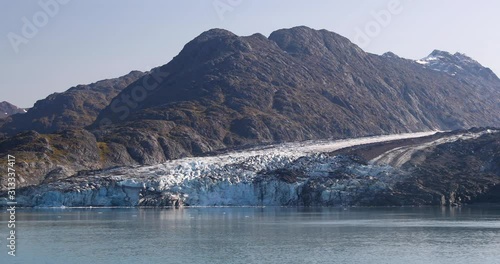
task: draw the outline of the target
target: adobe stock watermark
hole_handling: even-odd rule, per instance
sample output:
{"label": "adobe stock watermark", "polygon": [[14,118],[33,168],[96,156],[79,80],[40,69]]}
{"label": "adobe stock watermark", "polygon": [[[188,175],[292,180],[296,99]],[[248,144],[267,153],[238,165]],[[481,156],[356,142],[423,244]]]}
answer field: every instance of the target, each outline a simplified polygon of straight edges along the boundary
{"label": "adobe stock watermark", "polygon": [[7,184],[8,188],[7,191],[7,210],[8,220],[7,225],[8,229],[7,246],[8,250],[7,254],[11,256],[16,256],[16,235],[17,237],[16,228],[16,207],[17,203],[16,198],[16,178],[17,176],[15,167],[16,163],[16,159],[15,156],[9,154],[7,157]]}
{"label": "adobe stock watermark", "polygon": [[364,49],[369,46],[373,39],[377,37],[381,34],[383,29],[388,27],[392,22],[394,17],[400,14],[404,11],[404,2],[413,1],[411,0],[392,0],[387,3],[386,8],[376,11],[372,11],[370,12],[372,19],[365,23],[364,27],[355,27],[355,33],[354,42]]}
{"label": "adobe stock watermark", "polygon": [[7,33],[7,37],[15,53],[19,53],[19,48],[21,44],[28,44],[30,40],[37,36],[41,28],[45,27],[49,23],[50,19],[55,17],[59,12],[62,7],[72,0],[41,0],[37,3],[41,9],[35,13],[29,18],[25,16],[21,18],[23,24],[19,34],[12,32]]}
{"label": "adobe stock watermark", "polygon": [[[160,67],[152,71],[151,73],[140,78],[128,92],[121,93],[121,97],[117,97],[110,103],[110,108],[113,113],[114,114],[118,115],[118,120],[122,121],[129,117],[131,110],[137,108],[140,102],[144,101],[151,93],[156,90],[159,86],[170,74]],[[104,118],[99,121],[99,128],[105,128],[111,126],[114,122],[109,118]]]}
{"label": "adobe stock watermark", "polygon": [[242,4],[243,0],[213,0],[212,4],[220,20],[222,21],[225,19],[225,15],[229,12],[230,13],[234,11],[236,7],[240,6]]}

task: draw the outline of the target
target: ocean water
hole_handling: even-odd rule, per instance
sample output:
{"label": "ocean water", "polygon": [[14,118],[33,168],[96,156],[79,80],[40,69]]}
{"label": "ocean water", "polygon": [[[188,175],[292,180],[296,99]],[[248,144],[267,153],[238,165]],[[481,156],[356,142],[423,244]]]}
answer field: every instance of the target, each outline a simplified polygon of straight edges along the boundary
{"label": "ocean water", "polygon": [[500,263],[500,207],[473,207],[451,208],[432,207],[416,208],[292,208],[274,207],[226,208],[143,209],[133,208],[109,209],[102,208],[82,209],[34,209],[17,211],[17,239],[16,258],[7,255],[7,214],[4,209],[0,215],[2,243],[0,255],[0,263],[46,263],[50,264],[87,263],[184,263],[370,263]]}

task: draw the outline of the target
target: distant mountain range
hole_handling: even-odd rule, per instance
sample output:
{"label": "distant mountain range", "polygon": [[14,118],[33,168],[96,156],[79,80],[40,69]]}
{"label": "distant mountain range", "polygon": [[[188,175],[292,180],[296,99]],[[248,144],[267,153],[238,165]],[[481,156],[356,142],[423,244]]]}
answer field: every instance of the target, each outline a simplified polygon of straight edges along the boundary
{"label": "distant mountain range", "polygon": [[0,118],[5,118],[12,115],[19,113],[25,113],[26,111],[27,110],[18,107],[8,102],[4,101],[2,102],[0,102]]}
{"label": "distant mountain range", "polygon": [[73,87],[62,93],[55,93],[42,100],[37,101],[33,107],[24,114],[12,116],[0,129],[0,131],[10,135],[14,135],[20,132],[33,130],[42,133],[51,133],[65,130],[82,128],[93,123],[99,112],[108,105],[113,98],[122,90],[134,81],[145,74],[138,71],[133,71],[126,75],[118,78],[99,81],[88,85],[80,85]]}
{"label": "distant mountain range", "polygon": [[188,43],[172,61],[147,73],[134,72],[119,78],[76,87],[37,102],[26,114],[10,116],[0,128],[4,135],[0,142],[0,156],[15,153],[25,162],[20,169],[25,174],[23,185],[37,184],[47,179],[61,179],[85,170],[97,170],[110,167],[161,163],[167,160],[260,144],[330,138],[343,138],[415,131],[460,129],[478,126],[500,126],[500,80],[492,71],[465,55],[434,51],[426,58],[416,61],[404,59],[390,52],[380,56],[365,52],[347,39],[332,32],[301,27],[275,31],[268,37],[258,34],[242,37],[221,29],[209,30]]}

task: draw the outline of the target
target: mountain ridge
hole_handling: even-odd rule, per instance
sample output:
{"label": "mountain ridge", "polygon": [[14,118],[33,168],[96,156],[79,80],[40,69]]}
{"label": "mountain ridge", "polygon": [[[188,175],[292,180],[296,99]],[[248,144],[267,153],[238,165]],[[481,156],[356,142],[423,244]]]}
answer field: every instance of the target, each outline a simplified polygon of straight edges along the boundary
{"label": "mountain ridge", "polygon": [[482,77],[490,81],[494,80],[498,80],[497,75],[489,68],[482,66],[480,63],[463,53],[457,52],[453,54],[446,51],[434,50],[426,57],[422,59],[416,61],[416,62],[436,71],[442,71],[454,76],[458,73],[462,74],[467,73],[477,75]]}
{"label": "mountain ridge", "polygon": [[25,114],[12,116],[0,127],[0,131],[9,135],[15,135],[16,133],[34,130],[40,133],[50,133],[59,132],[66,129],[82,128],[92,123],[101,109],[105,107],[118,92],[136,79],[145,74],[138,71],[132,71],[121,77],[102,80],[86,85],[78,85],[70,88],[64,92],[51,94],[44,99],[38,100]]}

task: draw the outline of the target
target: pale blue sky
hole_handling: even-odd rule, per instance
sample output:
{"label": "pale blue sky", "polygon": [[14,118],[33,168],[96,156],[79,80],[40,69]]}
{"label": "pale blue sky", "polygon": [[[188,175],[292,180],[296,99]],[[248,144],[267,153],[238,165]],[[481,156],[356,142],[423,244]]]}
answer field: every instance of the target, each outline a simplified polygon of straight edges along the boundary
{"label": "pale blue sky", "polygon": [[[119,77],[133,70],[145,70],[168,63],[182,49],[183,45],[201,33],[211,28],[225,28],[239,35],[248,35],[258,32],[267,36],[276,29],[304,25],[318,29],[326,29],[344,35],[370,52],[378,54],[391,51],[403,57],[414,59],[425,57],[434,49],[465,53],[500,74],[500,32],[497,28],[500,23],[500,2],[492,0],[477,1],[395,0],[326,1],[200,0],[169,1],[163,0],[73,0],[64,5],[59,5],[59,9],[53,17],[48,16],[45,26],[39,0],[20,1],[0,0],[0,64],[1,90],[0,101],[8,101],[22,107],[31,107],[36,100],[41,99],[54,92],[60,92],[78,84],[84,84],[107,78]],[[9,32],[22,36],[23,16],[32,22],[37,13],[41,25],[37,33],[25,43],[18,44],[17,54],[9,41]],[[367,25],[379,24],[371,13],[394,10],[389,22],[372,35],[369,44],[357,36],[357,28],[364,32]],[[396,9],[387,8],[390,1],[397,1],[401,5]],[[219,3],[221,8],[235,5],[224,12],[215,8],[213,3]],[[54,0],[40,0],[45,2]]]}

